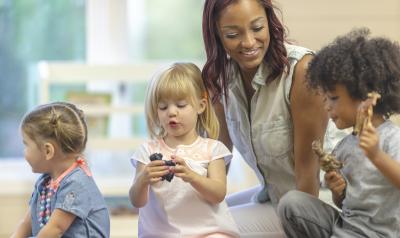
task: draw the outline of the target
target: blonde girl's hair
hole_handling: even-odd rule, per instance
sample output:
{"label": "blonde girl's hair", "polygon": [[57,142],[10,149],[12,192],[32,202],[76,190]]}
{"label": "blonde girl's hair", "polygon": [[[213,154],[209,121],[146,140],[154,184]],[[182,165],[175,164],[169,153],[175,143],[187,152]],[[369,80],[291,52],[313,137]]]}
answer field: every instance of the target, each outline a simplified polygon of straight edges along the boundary
{"label": "blonde girl's hair", "polygon": [[39,146],[43,140],[52,140],[58,144],[64,153],[82,153],[85,148],[87,140],[87,126],[84,117],[84,113],[73,104],[65,102],[56,102],[52,103],[41,105],[26,114],[21,123],[21,130]]}
{"label": "blonde girl's hair", "polygon": [[153,77],[148,86],[147,91],[145,105],[145,109],[148,132],[151,138],[158,138],[164,136],[166,132],[162,127],[158,117],[158,105],[160,101],[169,99],[176,100],[188,100],[191,105],[194,106],[197,100],[206,99],[206,104],[205,111],[197,116],[198,118],[196,128],[198,134],[202,136],[217,139],[219,134],[219,123],[214,110],[212,106],[211,101],[203,82],[200,69],[194,63],[174,63],[173,65],[157,74]]}

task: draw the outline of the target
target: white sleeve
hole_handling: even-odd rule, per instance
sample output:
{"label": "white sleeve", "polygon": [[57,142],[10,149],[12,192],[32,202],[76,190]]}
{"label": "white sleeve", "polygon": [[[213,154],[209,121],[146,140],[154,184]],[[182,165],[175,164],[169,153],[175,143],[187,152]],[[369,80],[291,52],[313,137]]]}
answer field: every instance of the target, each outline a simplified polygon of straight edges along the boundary
{"label": "white sleeve", "polygon": [[383,151],[384,151],[393,159],[398,162],[400,162],[400,130],[397,130],[397,133],[394,132],[392,136],[384,141],[387,142],[382,146],[384,146]]}
{"label": "white sleeve", "polygon": [[144,164],[148,164],[150,161],[149,157],[150,155],[150,150],[148,146],[148,143],[144,143],[137,149],[133,155],[130,160],[132,165],[136,168],[137,164],[137,162],[140,162]]}
{"label": "white sleeve", "polygon": [[216,140],[209,141],[209,143],[211,143],[210,147],[211,157],[211,161],[218,159],[223,159],[225,160],[225,164],[227,164],[231,161],[232,157],[232,154],[226,146],[221,142]]}

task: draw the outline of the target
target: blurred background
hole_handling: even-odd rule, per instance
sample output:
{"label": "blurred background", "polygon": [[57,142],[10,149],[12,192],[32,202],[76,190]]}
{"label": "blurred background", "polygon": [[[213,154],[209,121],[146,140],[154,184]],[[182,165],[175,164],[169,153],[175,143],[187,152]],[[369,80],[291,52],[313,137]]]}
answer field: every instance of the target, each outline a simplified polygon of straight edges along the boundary
{"label": "blurred background", "polygon": [[[24,113],[39,104],[57,100],[67,100],[75,103],[85,110],[88,120],[90,137],[86,153],[96,180],[106,199],[112,214],[112,237],[135,237],[137,224],[136,212],[129,204],[127,195],[134,173],[129,161],[130,155],[147,136],[143,112],[143,99],[147,82],[159,67],[174,61],[193,61],[201,67],[205,59],[201,30],[202,0],[62,0],[54,1],[32,0],[0,0],[0,189],[0,238],[9,236],[26,210],[34,182],[38,175],[33,173],[23,157],[23,147],[19,129],[19,123]],[[355,27],[370,27],[373,36],[384,36],[396,41],[400,41],[400,0],[390,0],[379,2],[372,0],[333,1],[323,0],[293,1],[287,0],[278,0],[274,2],[281,11],[281,18],[288,31],[288,39],[293,43],[317,50],[331,41],[338,35],[346,33]],[[228,178],[228,192],[234,192],[256,184],[255,178],[236,152]]]}

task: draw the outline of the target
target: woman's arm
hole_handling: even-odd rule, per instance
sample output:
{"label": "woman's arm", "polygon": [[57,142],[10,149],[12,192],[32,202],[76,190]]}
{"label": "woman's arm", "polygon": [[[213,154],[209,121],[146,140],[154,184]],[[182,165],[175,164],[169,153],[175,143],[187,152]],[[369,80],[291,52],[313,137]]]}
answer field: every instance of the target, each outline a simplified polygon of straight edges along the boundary
{"label": "woman's arm", "polygon": [[312,152],[311,142],[317,139],[323,141],[325,131],[327,126],[328,118],[327,113],[324,108],[322,96],[313,91],[307,86],[306,79],[306,73],[309,61],[312,59],[312,55],[306,55],[296,64],[293,80],[290,98],[291,104],[291,109],[294,131],[294,159],[295,173],[297,189],[318,197],[319,189],[319,162],[316,155]]}
{"label": "woman's arm", "polygon": [[223,158],[219,159],[213,160],[209,163],[207,177],[201,175],[195,172],[188,167],[184,159],[174,156],[174,160],[177,164],[174,169],[175,173],[175,176],[180,177],[184,181],[190,183],[201,195],[207,201],[212,204],[216,204],[221,202],[224,200],[226,193],[226,177],[225,162]]}
{"label": "woman's arm", "polygon": [[169,171],[167,166],[165,166],[165,162],[161,160],[156,160],[158,161],[153,161],[146,165],[140,162],[137,163],[136,170],[135,178],[133,183],[129,191],[129,196],[131,203],[134,207],[139,208],[145,206],[148,200],[148,193],[149,185],[157,182],[161,180],[163,175],[167,175]]}
{"label": "woman's arm", "polygon": [[23,238],[28,237],[32,235],[31,216],[31,214],[30,209],[26,214],[23,219],[18,226],[17,229],[11,237],[14,238]]}
{"label": "woman's arm", "polygon": [[51,215],[50,219],[46,225],[41,229],[37,236],[37,238],[49,238],[62,237],[62,236],[67,230],[75,219],[77,217],[73,214],[68,212],[66,212],[60,209],[55,209]]}

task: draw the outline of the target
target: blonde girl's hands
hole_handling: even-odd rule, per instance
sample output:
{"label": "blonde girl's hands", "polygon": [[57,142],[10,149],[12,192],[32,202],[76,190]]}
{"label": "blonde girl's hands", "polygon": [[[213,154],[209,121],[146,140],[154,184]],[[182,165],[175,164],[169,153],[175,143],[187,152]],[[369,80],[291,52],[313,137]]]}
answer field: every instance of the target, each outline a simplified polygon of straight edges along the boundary
{"label": "blonde girl's hands", "polygon": [[131,203],[134,207],[139,208],[145,206],[148,200],[148,196],[149,186],[162,180],[162,176],[169,172],[168,167],[169,166],[165,166],[165,161],[161,160],[154,160],[156,161],[151,161],[147,164],[142,163],[138,161],[136,168],[136,172],[134,181],[129,191],[129,198]]}
{"label": "blonde girl's hands", "polygon": [[375,127],[371,123],[366,121],[365,123],[364,121],[364,126],[359,138],[360,142],[359,143],[360,148],[361,148],[366,156],[372,161],[376,158],[379,152],[379,137]]}
{"label": "blonde girl's hands", "polygon": [[343,177],[336,171],[330,171],[326,173],[325,174],[324,179],[329,189],[331,190],[334,197],[340,197],[344,195],[344,192],[346,187],[346,183]]}
{"label": "blonde girl's hands", "polygon": [[184,181],[190,183],[194,180],[196,176],[200,176],[189,167],[184,159],[178,156],[174,155],[172,155],[171,158],[176,165],[173,167],[171,167],[172,172],[176,175],[175,176],[180,178]]}
{"label": "blonde girl's hands", "polygon": [[165,165],[165,161],[161,160],[154,160],[156,161],[152,161],[146,165],[144,167],[142,171],[141,176],[144,181],[149,184],[153,184],[157,182],[162,180],[162,176],[163,176],[169,173],[169,171],[168,166]]}

